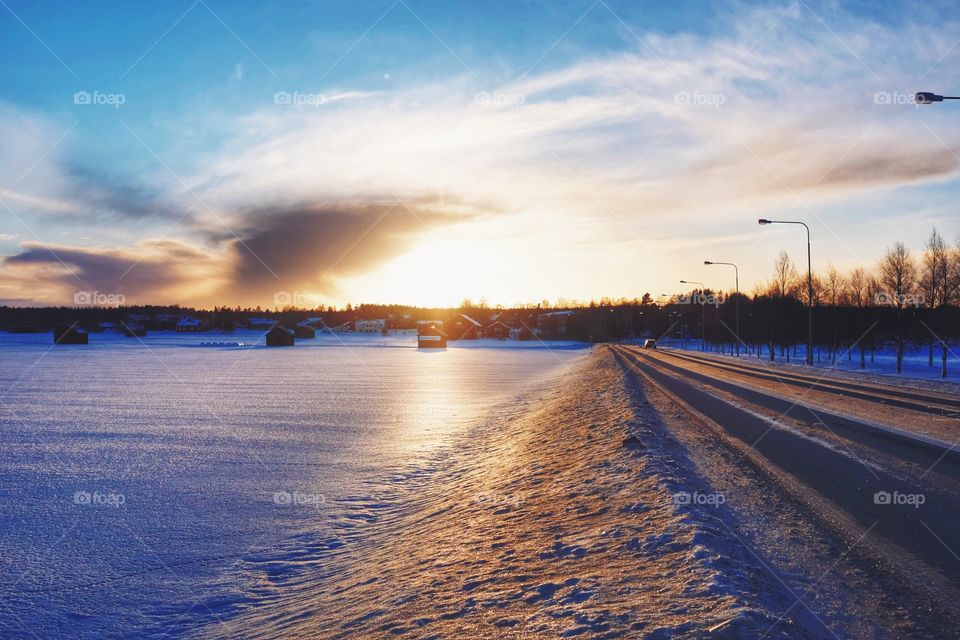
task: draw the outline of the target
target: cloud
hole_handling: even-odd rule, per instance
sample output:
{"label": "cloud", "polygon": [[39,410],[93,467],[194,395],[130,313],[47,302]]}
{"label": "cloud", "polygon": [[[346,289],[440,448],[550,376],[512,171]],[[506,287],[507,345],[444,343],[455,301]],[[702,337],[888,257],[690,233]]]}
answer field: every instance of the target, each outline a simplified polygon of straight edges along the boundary
{"label": "cloud", "polygon": [[282,290],[297,290],[327,296],[337,293],[337,283],[340,279],[361,273],[393,258],[412,246],[422,237],[439,226],[463,220],[463,216],[450,214],[422,203],[344,203],[276,210],[262,210],[249,213],[234,237],[221,236],[236,257],[232,274],[233,297],[250,301],[261,301]]}
{"label": "cloud", "polygon": [[25,242],[20,253],[3,259],[2,268],[8,283],[13,283],[25,299],[52,304],[69,303],[76,291],[97,291],[103,293],[123,294],[128,304],[167,302],[203,304],[222,289],[229,281],[228,261],[224,256],[211,253],[182,242],[158,239],[145,241],[129,248],[81,248],[62,245]]}
{"label": "cloud", "polygon": [[[567,66],[491,83],[460,76],[417,86],[392,84],[389,92],[342,89],[326,91],[322,110],[268,104],[227,120],[229,135],[218,149],[203,148],[173,164],[186,185],[153,174],[135,186],[76,166],[54,151],[5,198],[32,213],[99,224],[110,219],[131,238],[114,248],[87,249],[56,246],[66,270],[34,243],[2,264],[39,284],[42,275],[64,285],[80,276],[105,287],[136,254],[149,257],[126,278],[146,267],[137,289],[158,296],[210,296],[208,301],[270,304],[273,291],[299,289],[350,299],[350,280],[379,267],[447,227],[471,233],[464,221],[500,219],[499,234],[526,234],[529,248],[506,256],[492,238],[489,253],[517,266],[511,279],[541,283],[542,274],[523,267],[535,258],[551,276],[550,287],[558,290],[607,248],[626,263],[646,239],[670,237],[683,222],[687,245],[700,247],[724,233],[749,210],[767,214],[800,206],[810,210],[873,197],[899,188],[949,181],[957,176],[960,136],[937,107],[920,110],[908,102],[919,77],[933,87],[950,85],[960,50],[950,46],[957,25],[908,23],[890,27],[826,4],[793,3],[732,13],[720,36],[638,34],[619,53],[583,57]],[[7,110],[0,117],[0,150],[17,144],[39,155],[57,136],[57,126]],[[176,244],[136,240],[147,220],[173,221]],[[602,273],[617,293],[630,293],[629,274]],[[566,252],[542,249],[544,230],[565,239]],[[0,177],[9,183],[18,165],[0,152]],[[871,213],[876,218],[898,214],[881,206]],[[570,297],[590,297],[591,292],[566,291]]]}
{"label": "cloud", "polygon": [[464,219],[429,207],[425,203],[363,204],[357,205],[343,204],[247,213],[242,227],[208,236],[217,249],[211,251],[182,241],[154,239],[119,248],[82,248],[59,244],[23,243],[21,252],[3,259],[0,265],[7,279],[6,288],[20,290],[22,297],[39,302],[67,301],[77,290],[122,294],[128,303],[176,303],[209,306],[216,304],[263,304],[271,302],[278,292],[296,290],[323,297],[335,293],[338,278],[360,273],[400,254],[430,229]]}

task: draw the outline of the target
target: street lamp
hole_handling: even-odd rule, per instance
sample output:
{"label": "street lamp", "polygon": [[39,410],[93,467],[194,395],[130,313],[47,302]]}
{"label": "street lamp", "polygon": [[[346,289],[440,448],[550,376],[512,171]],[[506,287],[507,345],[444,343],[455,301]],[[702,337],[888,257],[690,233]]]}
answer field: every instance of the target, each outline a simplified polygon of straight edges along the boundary
{"label": "street lamp", "polygon": [[[701,300],[702,313],[701,326],[701,351],[705,351],[705,300]],[[698,285],[704,288],[704,284],[702,282],[681,280],[679,281],[684,284],[689,284]]]}
{"label": "street lamp", "polygon": [[807,239],[808,269],[808,338],[806,360],[809,366],[813,366],[813,298],[812,275],[810,243],[810,232],[809,228],[805,223],[798,221],[793,221],[771,220],[761,218],[757,221],[760,225],[779,224],[797,224],[801,225],[806,229]]}
{"label": "street lamp", "polygon": [[739,283],[738,268],[736,264],[728,262],[703,261],[705,265],[723,265],[732,266],[735,270],[735,277],[736,293],[737,297],[736,302],[736,322],[735,326],[736,336],[736,355],[740,356],[740,327],[739,322],[740,318],[739,297]]}
{"label": "street lamp", "polygon": [[945,100],[958,100],[960,97],[948,96],[939,95],[931,92],[919,92],[915,94],[915,102],[918,104],[932,104],[936,102],[941,102]]}

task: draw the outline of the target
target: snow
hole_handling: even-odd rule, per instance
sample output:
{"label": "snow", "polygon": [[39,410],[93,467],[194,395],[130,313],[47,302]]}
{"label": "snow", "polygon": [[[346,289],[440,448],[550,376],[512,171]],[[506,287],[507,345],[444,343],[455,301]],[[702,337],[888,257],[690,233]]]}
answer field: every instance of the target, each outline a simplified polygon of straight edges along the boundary
{"label": "snow", "polygon": [[[859,346],[847,353],[846,349],[838,349],[836,362],[831,361],[826,350],[814,351],[814,367],[833,372],[847,372],[863,375],[883,376],[929,380],[940,380],[941,364],[941,351],[939,345],[935,346],[934,352],[933,367],[929,366],[929,346],[905,345],[902,374],[896,374],[896,351],[893,345],[877,345],[872,358],[870,348],[866,349],[866,367],[860,370]],[[657,346],[697,352],[704,352],[700,340],[660,339]],[[960,380],[960,349],[951,347],[948,351],[948,379]],[[791,346],[789,364],[805,367],[806,344],[796,346],[796,356]],[[769,362],[769,354],[766,345],[762,345],[762,358],[757,358],[755,353],[748,356],[741,344],[741,357],[756,361]],[[779,364],[788,364],[787,358],[781,356],[778,346],[775,352],[775,362]],[[713,345],[707,344],[705,353],[714,354]],[[731,344],[725,345],[726,354],[730,355]]]}
{"label": "snow", "polygon": [[388,336],[322,335],[285,350],[262,347],[262,332],[239,331],[228,334],[152,332],[144,339],[94,332],[87,346],[55,346],[49,334],[0,334],[0,635],[79,638],[178,636],[232,617],[266,599],[326,574],[329,559],[366,538],[368,526],[404,509],[403,489],[445,468],[445,451],[496,407],[510,403],[526,390],[550,384],[587,353],[584,344],[568,343],[459,342],[436,354],[416,350],[415,335]]}

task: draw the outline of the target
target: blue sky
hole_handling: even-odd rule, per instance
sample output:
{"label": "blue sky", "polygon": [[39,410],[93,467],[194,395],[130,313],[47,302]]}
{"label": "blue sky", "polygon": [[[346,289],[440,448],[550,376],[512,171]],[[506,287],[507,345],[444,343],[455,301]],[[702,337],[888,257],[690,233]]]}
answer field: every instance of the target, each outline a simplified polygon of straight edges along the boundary
{"label": "blue sky", "polygon": [[[907,102],[914,91],[958,88],[958,12],[948,3],[702,2],[268,2],[72,3],[1,0],[0,16],[0,302],[68,304],[77,290],[121,293],[127,301],[265,305],[294,296],[300,303],[391,302],[454,304],[466,296],[495,303],[675,292],[682,277],[728,288],[725,274],[702,267],[703,259],[740,261],[745,289],[765,279],[780,248],[801,259],[804,245],[792,230],[757,228],[757,217],[793,217],[810,221],[815,237],[815,268],[872,266],[888,244],[902,239],[917,252],[933,224],[951,241],[960,231],[954,210],[960,113],[952,104],[919,108]],[[78,92],[101,104],[75,103]]]}

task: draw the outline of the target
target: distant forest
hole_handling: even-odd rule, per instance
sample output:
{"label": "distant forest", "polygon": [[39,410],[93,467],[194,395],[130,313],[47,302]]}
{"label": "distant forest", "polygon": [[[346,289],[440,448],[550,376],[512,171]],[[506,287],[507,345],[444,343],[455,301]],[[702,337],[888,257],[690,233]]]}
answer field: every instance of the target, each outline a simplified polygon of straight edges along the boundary
{"label": "distant forest", "polygon": [[[862,368],[877,348],[894,346],[897,354],[897,371],[901,372],[904,345],[927,345],[930,366],[939,360],[945,376],[947,358],[960,334],[960,238],[951,247],[934,228],[925,241],[923,253],[913,256],[901,241],[893,244],[873,269],[858,267],[845,274],[830,265],[824,273],[813,273],[809,289],[806,269],[795,264],[786,252],[779,252],[770,281],[756,287],[750,296],[740,295],[740,342],[756,354],[764,346],[771,360],[776,350],[788,358],[792,348],[806,343],[810,294],[814,308],[814,342],[818,358],[834,361],[838,358],[858,357]],[[666,307],[676,313],[678,304],[707,302],[700,318],[679,319],[682,325],[692,323],[709,344],[722,345],[735,342],[736,296],[712,296],[713,292],[707,290],[676,297]],[[691,330],[685,329],[682,335],[689,335]]]}
{"label": "distant forest", "polygon": [[[507,308],[464,300],[458,308],[424,308],[400,305],[361,304],[357,306],[277,309],[216,307],[210,310],[171,306],[0,308],[0,329],[29,325],[48,327],[75,322],[94,331],[100,323],[148,318],[198,317],[213,329],[228,330],[243,326],[252,317],[267,317],[289,325],[319,315],[330,328],[355,320],[393,318],[397,328],[410,328],[418,320],[443,320],[463,312],[485,326],[497,320],[518,328],[535,329],[540,339],[570,339],[597,342],[644,338],[703,339],[707,349],[732,352],[738,341],[742,350],[756,357],[795,357],[797,348],[807,343],[808,293],[806,269],[796,264],[785,251],[774,262],[772,277],[746,295],[698,288],[683,294],[653,297],[649,292],[637,299],[606,299],[582,303],[562,300]],[[934,228],[926,240],[921,255],[914,256],[899,242],[892,245],[874,268],[856,268],[846,274],[830,266],[825,273],[813,273],[814,340],[818,361],[858,358],[863,367],[877,349],[896,348],[899,367],[905,345],[922,345],[928,349],[930,366],[941,363],[945,370],[948,355],[960,338],[960,240],[949,246]],[[738,306],[741,330],[736,332]],[[574,311],[558,317],[556,310]]]}

